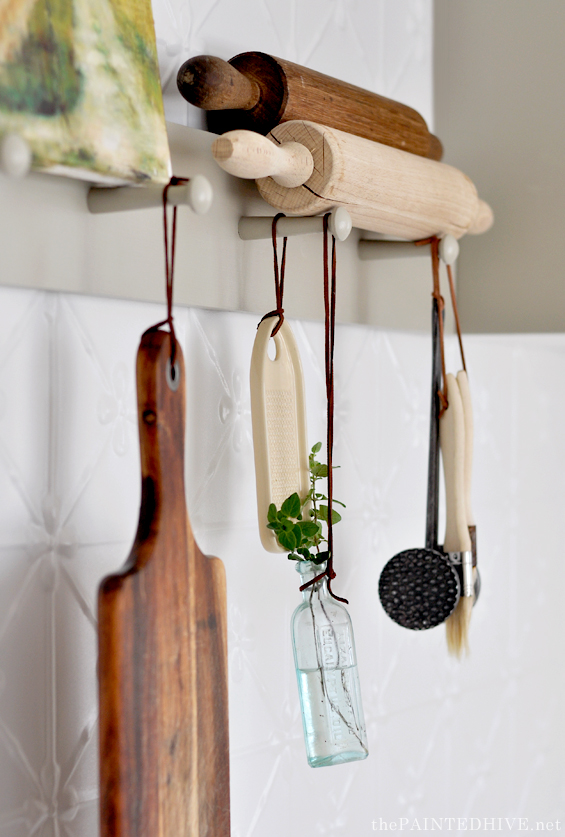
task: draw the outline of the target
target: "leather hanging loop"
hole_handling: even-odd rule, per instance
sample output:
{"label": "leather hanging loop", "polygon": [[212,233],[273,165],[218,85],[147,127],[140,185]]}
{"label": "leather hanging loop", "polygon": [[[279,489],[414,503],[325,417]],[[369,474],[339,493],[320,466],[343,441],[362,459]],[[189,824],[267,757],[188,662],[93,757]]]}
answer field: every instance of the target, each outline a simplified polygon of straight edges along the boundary
{"label": "leather hanging loop", "polygon": [[173,206],[172,228],[171,235],[169,231],[169,224],[167,212],[168,202],[168,191],[171,186],[189,182],[189,178],[173,176],[163,190],[163,214],[164,236],[165,262],[167,317],[163,320],[146,330],[144,334],[159,330],[164,325],[168,325],[171,337],[171,369],[174,369],[177,347],[177,343],[172,312],[173,300],[174,266],[175,262],[177,217],[177,206]]}
{"label": "leather hanging loop", "polygon": [[449,405],[447,393],[447,383],[445,359],[444,324],[443,314],[445,307],[445,302],[440,290],[440,283],[439,268],[440,264],[439,253],[439,238],[433,237],[431,241],[431,250],[433,281],[433,291],[432,295],[436,300],[438,305],[440,349],[441,358],[443,387],[438,393],[440,400],[440,418]]}
{"label": "leather hanging loop", "polygon": [[[431,245],[432,257],[432,266],[434,282],[434,290],[432,295],[438,300],[439,309],[441,314],[445,307],[445,302],[440,293],[439,287],[439,239],[436,235],[428,238],[413,242],[416,246]],[[449,284],[450,294],[455,321],[463,369],[466,373],[467,370],[458,308],[453,276],[453,272],[451,264],[446,265]],[[444,385],[444,390],[440,396],[441,400],[442,408],[440,415],[444,412],[448,405],[445,370],[444,352],[443,320],[440,316],[440,330],[442,365],[442,369]]]}
{"label": "leather hanging loop", "polygon": [[287,237],[283,237],[283,246],[280,269],[279,268],[277,249],[277,232],[276,227],[279,219],[287,216],[283,213],[279,213],[273,217],[272,228],[272,235],[274,266],[274,275],[276,302],[277,307],[263,316],[258,325],[266,319],[278,315],[279,319],[277,324],[271,333],[271,337],[276,336],[284,321],[284,310],[283,305],[284,285],[286,262],[286,257]]}
{"label": "leather hanging loop", "polygon": [[300,587],[301,592],[326,576],[328,580],[328,591],[334,599],[349,604],[348,600],[338,596],[331,590],[331,582],[336,576],[333,566],[333,515],[332,511],[333,493],[333,474],[334,398],[334,357],[336,306],[336,239],[332,234],[331,263],[331,284],[329,276],[328,239],[328,225],[330,213],[326,213],[323,220],[324,280],[325,338],[325,367],[327,406],[327,438],[328,500],[328,558],[326,570],[305,584]]}
{"label": "leather hanging loop", "polygon": [[445,302],[440,290],[440,282],[439,269],[440,265],[439,252],[439,239],[436,235],[428,238],[419,240],[414,242],[415,246],[431,245],[431,251],[433,282],[433,288],[432,297],[437,301],[439,320],[439,336],[442,374],[443,388],[438,391],[438,396],[440,400],[440,418],[448,407],[446,368],[445,363],[444,328],[444,320],[443,315],[445,307]]}
{"label": "leather hanging loop", "polygon": [[449,280],[450,293],[455,320],[463,368],[464,371],[467,372],[460,322],[453,276],[452,267],[449,263],[447,266],[448,281]]}

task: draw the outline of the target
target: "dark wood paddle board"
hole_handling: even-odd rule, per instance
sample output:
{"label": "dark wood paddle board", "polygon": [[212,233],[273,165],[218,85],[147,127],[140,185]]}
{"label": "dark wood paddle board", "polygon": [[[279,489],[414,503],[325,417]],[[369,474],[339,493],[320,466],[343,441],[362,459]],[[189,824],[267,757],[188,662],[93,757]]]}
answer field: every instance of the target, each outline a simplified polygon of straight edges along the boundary
{"label": "dark wood paddle board", "polygon": [[121,571],[104,579],[99,590],[100,777],[101,781],[101,837],[230,837],[226,603],[225,571],[221,560],[204,556],[195,542],[187,515],[184,484],[185,389],[184,363],[179,346],[176,355],[177,373],[172,381],[170,373],[171,338],[167,332],[157,331],[143,335],[137,357],[138,416],[141,447],[142,496],[138,530],[129,558]]}

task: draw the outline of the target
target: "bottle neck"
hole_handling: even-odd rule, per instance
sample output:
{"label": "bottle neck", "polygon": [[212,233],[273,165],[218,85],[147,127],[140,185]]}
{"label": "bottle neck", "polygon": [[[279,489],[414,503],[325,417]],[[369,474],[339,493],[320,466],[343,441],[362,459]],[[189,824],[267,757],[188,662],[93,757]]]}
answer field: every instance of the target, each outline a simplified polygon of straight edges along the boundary
{"label": "bottle neck", "polygon": [[[296,569],[300,576],[300,585],[306,584],[314,578],[324,572],[326,568],[326,563],[318,565],[308,561],[301,561],[297,563]],[[302,591],[303,601],[309,601],[314,594],[318,597],[328,595],[327,584],[327,576],[324,577],[309,587]]]}

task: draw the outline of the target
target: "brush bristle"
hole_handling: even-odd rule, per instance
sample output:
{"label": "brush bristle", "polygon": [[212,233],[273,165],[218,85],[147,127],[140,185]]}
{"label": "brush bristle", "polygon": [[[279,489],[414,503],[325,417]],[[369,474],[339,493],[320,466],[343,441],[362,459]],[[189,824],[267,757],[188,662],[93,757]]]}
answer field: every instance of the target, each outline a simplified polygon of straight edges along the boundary
{"label": "brush bristle", "polygon": [[446,621],[446,635],[448,650],[450,654],[460,659],[463,653],[469,654],[469,645],[468,641],[469,633],[469,628],[473,605],[474,597],[472,596],[467,597],[461,596],[456,608]]}

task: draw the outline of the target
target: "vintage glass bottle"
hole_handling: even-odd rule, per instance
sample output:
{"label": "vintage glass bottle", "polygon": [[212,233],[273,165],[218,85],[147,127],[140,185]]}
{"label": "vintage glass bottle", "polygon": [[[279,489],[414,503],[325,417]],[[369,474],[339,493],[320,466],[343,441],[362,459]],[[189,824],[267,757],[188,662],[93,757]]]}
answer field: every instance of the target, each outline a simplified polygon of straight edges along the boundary
{"label": "vintage glass bottle", "polygon": [[[369,753],[361,697],[352,623],[346,608],[330,596],[327,587],[327,577],[324,578],[302,592],[303,600],[294,612],[291,625],[294,654],[308,763],[314,768],[365,759]],[[322,572],[325,565],[317,566],[310,562],[299,562],[297,566],[302,585]]]}

